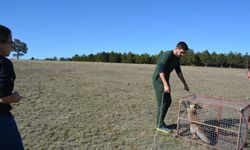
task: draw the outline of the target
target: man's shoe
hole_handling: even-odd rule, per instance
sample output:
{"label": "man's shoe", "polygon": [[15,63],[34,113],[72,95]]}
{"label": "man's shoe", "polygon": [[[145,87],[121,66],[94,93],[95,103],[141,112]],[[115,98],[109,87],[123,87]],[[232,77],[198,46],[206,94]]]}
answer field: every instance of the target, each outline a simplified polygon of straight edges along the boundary
{"label": "man's shoe", "polygon": [[165,126],[160,126],[162,127],[157,127],[157,130],[167,134],[172,133],[172,130]]}

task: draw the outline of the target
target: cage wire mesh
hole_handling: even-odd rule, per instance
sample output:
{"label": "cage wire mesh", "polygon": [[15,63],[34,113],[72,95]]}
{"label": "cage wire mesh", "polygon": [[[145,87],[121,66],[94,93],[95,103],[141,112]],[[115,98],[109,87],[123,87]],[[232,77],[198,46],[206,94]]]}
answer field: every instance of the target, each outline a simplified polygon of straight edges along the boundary
{"label": "cage wire mesh", "polygon": [[[193,141],[193,142],[207,146],[211,148],[225,150],[238,150],[242,149],[247,144],[248,126],[250,111],[250,101],[234,100],[229,100],[196,95],[195,94],[184,97],[180,99],[179,108],[177,124],[177,135],[182,138]],[[195,109],[191,111],[191,104],[193,107],[194,104],[200,108],[192,108]]]}

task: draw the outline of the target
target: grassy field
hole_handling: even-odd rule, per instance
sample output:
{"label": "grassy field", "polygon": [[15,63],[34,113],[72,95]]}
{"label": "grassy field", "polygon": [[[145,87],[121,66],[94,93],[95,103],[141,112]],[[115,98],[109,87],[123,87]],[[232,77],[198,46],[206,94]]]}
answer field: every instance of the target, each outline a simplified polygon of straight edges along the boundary
{"label": "grassy field", "polygon": [[[52,150],[71,149],[79,150],[92,149],[152,149],[154,140],[156,115],[156,102],[151,83],[151,76],[155,67],[154,65],[121,64],[103,63],[71,62],[47,62],[25,61],[13,61],[17,77],[16,84],[16,88],[25,98],[19,103],[14,105],[13,113],[21,133],[24,143],[25,149],[33,150],[48,149]],[[198,94],[233,99],[239,99],[246,100],[250,95],[250,80],[246,80],[246,70],[240,69],[236,69],[192,67],[182,67],[183,72],[189,85],[191,91]],[[155,149],[181,149],[202,150],[207,148],[164,135],[157,134],[155,145]],[[178,101],[181,97],[187,95],[184,91],[181,83],[173,71],[171,78],[171,84],[173,101],[166,118],[167,124],[175,124],[177,119]],[[249,145],[246,149],[250,149]]]}

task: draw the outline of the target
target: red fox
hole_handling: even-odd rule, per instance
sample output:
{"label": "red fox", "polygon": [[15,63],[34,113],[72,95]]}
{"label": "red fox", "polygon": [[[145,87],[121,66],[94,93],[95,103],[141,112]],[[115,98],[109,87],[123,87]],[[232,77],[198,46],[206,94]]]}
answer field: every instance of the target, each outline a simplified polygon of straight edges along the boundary
{"label": "red fox", "polygon": [[199,105],[195,104],[190,104],[187,108],[187,112],[188,118],[190,122],[190,131],[192,134],[192,139],[195,139],[197,135],[202,141],[203,141],[209,144],[210,144],[210,142],[202,128],[197,124],[195,123],[193,123],[193,121],[198,122],[197,113],[197,109],[201,109],[201,107]]}

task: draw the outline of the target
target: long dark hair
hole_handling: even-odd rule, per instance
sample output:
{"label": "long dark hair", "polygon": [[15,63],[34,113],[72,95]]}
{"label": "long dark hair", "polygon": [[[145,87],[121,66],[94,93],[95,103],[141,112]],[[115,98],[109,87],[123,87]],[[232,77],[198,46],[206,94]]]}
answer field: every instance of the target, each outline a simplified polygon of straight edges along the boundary
{"label": "long dark hair", "polygon": [[8,28],[2,25],[0,25],[0,42],[2,43],[6,43],[11,34],[11,30]]}

